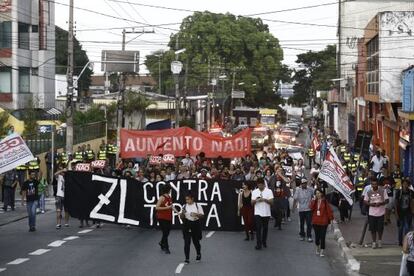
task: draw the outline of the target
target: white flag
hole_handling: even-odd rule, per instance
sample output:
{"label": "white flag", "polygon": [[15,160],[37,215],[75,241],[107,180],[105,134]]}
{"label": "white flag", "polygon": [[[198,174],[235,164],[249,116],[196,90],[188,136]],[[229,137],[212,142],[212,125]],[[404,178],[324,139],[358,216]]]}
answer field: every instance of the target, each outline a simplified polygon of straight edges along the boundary
{"label": "white flag", "polygon": [[342,194],[351,206],[353,204],[353,200],[351,196],[354,191],[354,187],[350,179],[347,175],[345,171],[342,167],[342,165],[340,161],[332,147],[331,147],[326,155],[325,159],[320,170],[318,177],[319,178],[325,181],[332,186]]}
{"label": "white flag", "polygon": [[6,172],[35,159],[35,158],[20,135],[15,133],[6,137],[0,141],[0,174]]}

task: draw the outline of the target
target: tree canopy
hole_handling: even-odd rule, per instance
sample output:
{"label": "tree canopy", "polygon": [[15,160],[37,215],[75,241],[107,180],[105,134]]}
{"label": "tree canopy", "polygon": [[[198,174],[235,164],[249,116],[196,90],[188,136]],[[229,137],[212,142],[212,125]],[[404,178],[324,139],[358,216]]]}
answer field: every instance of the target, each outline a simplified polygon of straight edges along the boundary
{"label": "tree canopy", "polygon": [[295,79],[294,94],[289,100],[290,103],[298,105],[308,102],[315,91],[320,90],[330,90],[332,83],[331,79],[335,79],[337,75],[336,64],[336,45],[328,45],[324,50],[315,52],[313,51],[297,55],[296,63],[304,69],[295,70],[294,81]]}
{"label": "tree canopy", "polygon": [[[281,62],[283,58],[283,51],[277,38],[270,34],[268,26],[259,19],[251,18],[229,14],[219,14],[208,12],[196,12],[192,15],[187,17],[182,21],[179,32],[171,36],[169,44],[170,51],[163,52],[159,51],[148,56],[145,63],[155,80],[159,77],[159,61],[161,66],[162,83],[161,92],[167,94],[174,89],[174,80],[170,70],[170,64],[175,58],[175,50],[185,48],[186,52],[179,54],[179,59],[185,65],[181,74],[181,87],[186,86],[188,91],[197,91],[201,87],[207,88],[210,80],[226,74],[225,89],[226,96],[231,90],[233,74],[235,74],[235,89],[246,91],[245,104],[252,106],[274,107],[280,100],[273,90],[281,78],[287,78],[286,69]],[[178,39],[178,47],[175,45]],[[244,84],[238,86],[239,82]],[[222,86],[220,81],[220,91]]]}
{"label": "tree canopy", "polygon": [[[56,60],[56,74],[67,74],[68,45],[68,32],[56,26],[55,41],[56,39],[56,48],[55,52]],[[75,37],[74,42],[74,75],[79,75],[83,68],[89,61],[88,57],[85,50],[83,50],[81,45]],[[91,76],[93,72],[90,68],[86,68],[86,70],[78,81],[78,85],[79,89],[84,91],[89,89],[91,82]]]}

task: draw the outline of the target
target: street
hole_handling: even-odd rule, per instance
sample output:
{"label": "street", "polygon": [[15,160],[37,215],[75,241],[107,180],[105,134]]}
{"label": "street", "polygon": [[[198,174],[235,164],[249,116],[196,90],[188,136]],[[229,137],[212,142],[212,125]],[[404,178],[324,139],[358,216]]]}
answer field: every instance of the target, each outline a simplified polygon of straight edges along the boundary
{"label": "street", "polygon": [[269,224],[268,248],[261,251],[254,250],[254,241],[243,241],[244,232],[204,232],[202,242],[202,262],[195,263],[195,255],[193,247],[189,265],[179,265],[184,261],[182,233],[178,230],[172,231],[170,237],[171,255],[164,254],[159,248],[160,232],[152,229],[132,228],[128,229],[119,225],[104,224],[103,228],[78,228],[78,221],[71,220],[70,228],[54,229],[55,212],[50,211],[38,217],[38,231],[31,233],[27,232],[27,219],[21,220],[1,227],[0,243],[2,250],[0,257],[0,269],[3,275],[152,275],[255,275],[346,275],[346,269],[338,253],[338,248],[330,232],[327,242],[327,255],[323,258],[315,255],[313,243],[299,241],[297,216],[295,212],[292,222],[285,224],[281,232],[273,228],[272,220]]}

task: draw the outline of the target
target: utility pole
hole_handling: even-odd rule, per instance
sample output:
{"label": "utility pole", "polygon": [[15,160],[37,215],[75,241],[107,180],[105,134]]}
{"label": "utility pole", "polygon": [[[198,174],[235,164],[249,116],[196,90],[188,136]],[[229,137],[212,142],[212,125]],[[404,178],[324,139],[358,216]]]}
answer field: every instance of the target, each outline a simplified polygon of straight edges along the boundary
{"label": "utility pole", "polygon": [[72,154],[74,141],[73,126],[74,105],[73,98],[73,90],[74,92],[73,83],[74,65],[74,61],[73,52],[74,54],[73,45],[74,35],[73,30],[74,4],[74,0],[70,0],[69,9],[69,18],[68,41],[68,60],[67,65],[68,63],[67,74],[67,94],[66,113],[67,117],[66,142],[66,154]]}
{"label": "utility pole", "polygon": [[[134,40],[140,36],[144,34],[151,33],[155,33],[155,30],[149,31],[144,30],[136,31],[133,27],[131,31],[127,31],[126,29],[123,29],[122,34],[122,51],[125,51],[125,48],[126,44]],[[130,39],[127,43],[126,40],[126,34],[138,34],[138,36],[137,36],[131,40]]]}
{"label": "utility pole", "polygon": [[234,68],[233,75],[232,83],[232,87],[230,97],[230,117],[233,117],[233,99],[232,95],[235,87],[235,82],[236,68]]}
{"label": "utility pole", "polygon": [[[176,128],[179,128],[179,116],[180,118],[179,110],[180,106],[179,91],[179,74],[176,74],[175,87],[175,124]],[[177,32],[176,36],[176,40],[175,49],[176,49],[175,60],[178,61],[178,53],[177,53],[179,46],[179,37]]]}

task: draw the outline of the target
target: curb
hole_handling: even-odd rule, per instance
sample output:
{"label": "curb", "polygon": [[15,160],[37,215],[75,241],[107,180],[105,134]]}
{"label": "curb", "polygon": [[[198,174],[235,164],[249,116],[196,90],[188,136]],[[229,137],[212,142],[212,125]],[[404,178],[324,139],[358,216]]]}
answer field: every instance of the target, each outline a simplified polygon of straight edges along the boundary
{"label": "curb", "polygon": [[359,272],[360,268],[360,262],[356,260],[351,251],[349,247],[347,246],[340,229],[339,230],[338,224],[336,220],[335,220],[331,223],[333,223],[334,231],[334,236],[337,241],[339,246],[341,250],[341,255],[345,260],[350,269],[354,272]]}

